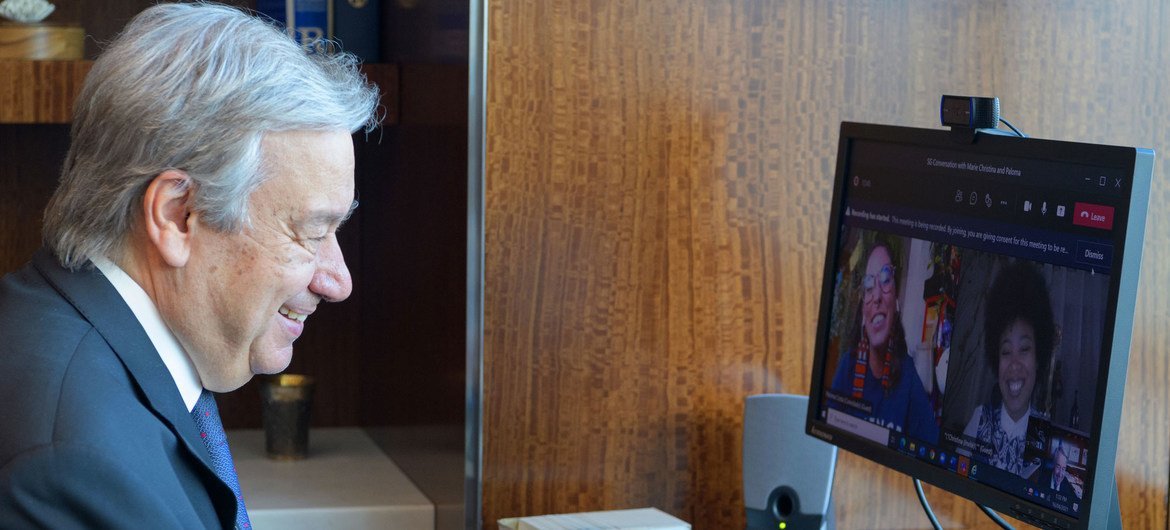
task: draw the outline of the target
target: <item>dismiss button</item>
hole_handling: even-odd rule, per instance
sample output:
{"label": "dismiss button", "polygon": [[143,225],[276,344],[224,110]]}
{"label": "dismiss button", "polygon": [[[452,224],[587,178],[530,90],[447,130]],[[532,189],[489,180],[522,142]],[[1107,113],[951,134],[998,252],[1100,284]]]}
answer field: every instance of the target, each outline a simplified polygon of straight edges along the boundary
{"label": "dismiss button", "polygon": [[1075,260],[1080,263],[1096,268],[1110,269],[1112,260],[1112,247],[1107,245],[1082,241],[1078,241]]}

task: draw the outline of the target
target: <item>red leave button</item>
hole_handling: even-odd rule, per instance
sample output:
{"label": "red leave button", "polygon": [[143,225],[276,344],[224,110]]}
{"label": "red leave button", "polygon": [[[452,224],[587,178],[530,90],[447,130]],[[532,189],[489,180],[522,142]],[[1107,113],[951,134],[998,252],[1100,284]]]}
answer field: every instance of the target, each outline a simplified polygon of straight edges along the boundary
{"label": "red leave button", "polygon": [[1073,220],[1075,225],[1108,230],[1112,229],[1114,211],[1114,207],[1108,206],[1077,202],[1075,204]]}

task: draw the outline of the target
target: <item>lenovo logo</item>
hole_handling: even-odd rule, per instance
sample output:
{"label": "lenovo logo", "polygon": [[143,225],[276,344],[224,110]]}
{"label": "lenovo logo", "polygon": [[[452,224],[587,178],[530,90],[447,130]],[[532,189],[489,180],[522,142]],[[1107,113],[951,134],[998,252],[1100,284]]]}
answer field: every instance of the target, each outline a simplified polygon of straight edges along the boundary
{"label": "lenovo logo", "polygon": [[811,434],[828,442],[832,442],[833,436],[831,433],[825,432],[818,429],[815,426],[810,428]]}

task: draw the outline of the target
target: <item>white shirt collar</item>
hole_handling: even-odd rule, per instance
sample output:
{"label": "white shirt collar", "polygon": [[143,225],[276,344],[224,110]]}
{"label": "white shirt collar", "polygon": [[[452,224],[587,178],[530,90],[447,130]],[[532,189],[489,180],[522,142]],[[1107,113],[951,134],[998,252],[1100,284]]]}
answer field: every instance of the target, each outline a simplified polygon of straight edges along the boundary
{"label": "white shirt collar", "polygon": [[143,327],[152,343],[172,376],[188,410],[192,410],[202,391],[202,384],[192,361],[169,328],[165,325],[155,304],[143,289],[117,265],[105,258],[92,258],[92,262],[107,278],[125,301]]}
{"label": "white shirt collar", "polygon": [[1032,410],[1030,406],[1026,414],[1022,416],[1019,421],[1013,420],[1005,408],[1001,403],[1000,412],[1000,429],[1011,438],[1025,438],[1027,431],[1028,421],[1032,414]]}

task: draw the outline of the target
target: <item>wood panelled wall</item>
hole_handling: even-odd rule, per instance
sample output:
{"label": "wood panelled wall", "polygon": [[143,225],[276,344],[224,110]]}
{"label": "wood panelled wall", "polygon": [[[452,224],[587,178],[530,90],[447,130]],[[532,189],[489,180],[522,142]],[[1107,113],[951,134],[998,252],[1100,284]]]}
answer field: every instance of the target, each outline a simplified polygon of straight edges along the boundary
{"label": "wood panelled wall", "polygon": [[[491,0],[488,11],[483,429],[483,525],[514,515],[655,506],[693,523],[697,529],[742,528],[741,441],[743,399],[763,392],[807,393],[839,122],[849,120],[936,127],[940,94],[1000,96],[1005,117],[1035,137],[1164,148],[1170,135],[1170,9],[1157,0],[1044,2],[778,1]],[[1170,443],[1170,337],[1166,293],[1170,292],[1166,166],[1157,162],[1118,465],[1125,528],[1166,528]],[[842,452],[835,492],[839,528],[926,528],[909,479]],[[928,486],[928,495],[946,527],[992,526],[969,502]]]}

